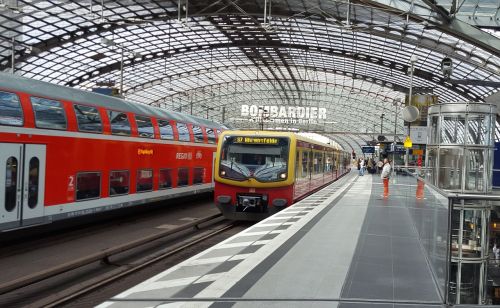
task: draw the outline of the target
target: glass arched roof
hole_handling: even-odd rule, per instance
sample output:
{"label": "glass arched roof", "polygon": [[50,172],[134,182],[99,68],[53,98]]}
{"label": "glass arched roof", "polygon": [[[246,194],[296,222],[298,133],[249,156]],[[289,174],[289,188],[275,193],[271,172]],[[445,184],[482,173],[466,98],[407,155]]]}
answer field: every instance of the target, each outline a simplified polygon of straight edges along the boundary
{"label": "glass arched roof", "polygon": [[[2,0],[0,4],[0,70],[11,70],[13,49],[15,74],[87,90],[104,85],[123,86],[123,95],[130,100],[209,117],[236,127],[247,128],[258,127],[259,123],[240,120],[240,105],[278,105],[323,107],[328,109],[328,118],[315,124],[288,124],[302,130],[314,131],[329,136],[347,149],[358,149],[382,129],[385,135],[405,133],[403,122],[397,114],[410,87],[410,58],[417,56],[412,83],[413,92],[438,95],[440,101],[483,101],[498,91],[500,80],[500,40],[494,36],[464,23],[466,2],[451,15],[452,5],[445,1],[415,0],[381,0],[356,3],[327,0],[314,1],[286,0],[237,1],[233,0],[198,1],[192,0],[169,1],[153,0],[127,1],[34,1]],[[440,63],[446,56],[453,60],[455,66],[450,80],[441,75]],[[115,46],[102,45],[103,38],[115,41]],[[121,85],[121,61],[123,49],[123,81]],[[268,15],[264,20],[264,3]]]}

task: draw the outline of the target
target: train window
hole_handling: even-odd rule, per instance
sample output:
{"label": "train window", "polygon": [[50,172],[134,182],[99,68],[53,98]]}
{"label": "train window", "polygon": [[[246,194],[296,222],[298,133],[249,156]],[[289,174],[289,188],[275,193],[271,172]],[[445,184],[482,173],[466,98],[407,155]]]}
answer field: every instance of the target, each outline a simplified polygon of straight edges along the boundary
{"label": "train window", "polygon": [[76,201],[84,200],[100,198],[101,176],[101,172],[83,172],[77,174],[77,180],[76,187],[77,185],[76,194]]}
{"label": "train window", "polygon": [[135,116],[136,122],[137,124],[139,137],[148,138],[154,138],[154,131],[152,122],[150,118],[149,117],[141,116]]}
{"label": "train window", "polygon": [[333,168],[332,167],[333,163],[332,154],[331,152],[328,152],[326,157],[325,172],[328,172],[332,171]]}
{"label": "train window", "polygon": [[164,120],[159,120],[158,122],[159,126],[161,139],[170,140],[174,140],[173,128],[172,127],[169,122],[170,121]]}
{"label": "train window", "polygon": [[141,169],[143,170],[138,170],[137,175],[137,192],[141,192],[150,191],[153,189],[153,170],[151,169]]}
{"label": "train window", "polygon": [[304,151],[302,151],[302,177],[307,177],[308,173],[308,152]]}
{"label": "train window", "polygon": [[189,169],[187,168],[179,168],[178,171],[178,179],[177,186],[187,186],[189,182]]}
{"label": "train window", "polygon": [[129,184],[130,186],[129,171],[124,170],[126,171],[111,171],[110,174],[110,193],[109,191],[110,196],[124,195],[129,193]]}
{"label": "train window", "polygon": [[9,157],[6,162],[6,169],[5,192],[5,208],[9,213],[15,209],[17,201],[17,185],[18,163],[17,158],[13,157]]}
{"label": "train window", "polygon": [[102,133],[102,124],[101,117],[97,108],[88,106],[74,104],[74,109],[78,123],[78,127],[79,131],[87,132]]}
{"label": "train window", "polygon": [[200,126],[194,125],[192,126],[194,137],[194,141],[197,142],[202,143],[204,140],[203,136],[202,129]]}
{"label": "train window", "polygon": [[33,209],[37,206],[38,202],[39,175],[39,159],[36,157],[34,157],[30,159],[29,166],[29,171],[28,194],[28,206],[32,209]]}
{"label": "train window", "polygon": [[65,112],[62,106],[62,103],[58,101],[35,97],[31,97],[31,101],[35,115],[35,120],[37,128],[45,128],[52,129],[65,130],[67,126],[66,117]]}
{"label": "train window", "polygon": [[215,134],[213,129],[209,128],[206,128],[207,137],[208,139],[208,143],[215,144],[216,142]]}
{"label": "train window", "polygon": [[23,125],[23,113],[19,98],[16,94],[0,91],[0,125],[21,126]]}
{"label": "train window", "polygon": [[131,135],[130,122],[129,122],[127,114],[122,112],[108,110],[108,115],[111,125],[111,130],[112,134],[119,135],[124,135],[129,136]]}
{"label": "train window", "polygon": [[195,168],[194,169],[193,184],[201,184],[203,183],[204,173],[205,172],[204,168],[198,167],[197,167]]}
{"label": "train window", "polygon": [[164,189],[171,188],[172,186],[172,174],[171,169],[160,169],[159,180],[159,187],[160,189]]}
{"label": "train window", "polygon": [[189,131],[187,125],[183,123],[177,123],[177,128],[179,136],[179,141],[190,141]]}

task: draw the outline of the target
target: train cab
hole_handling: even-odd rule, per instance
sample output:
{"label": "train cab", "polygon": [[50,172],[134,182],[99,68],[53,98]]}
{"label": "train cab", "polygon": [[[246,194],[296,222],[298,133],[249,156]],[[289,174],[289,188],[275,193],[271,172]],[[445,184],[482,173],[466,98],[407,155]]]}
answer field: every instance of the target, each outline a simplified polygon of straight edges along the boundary
{"label": "train cab", "polygon": [[[334,161],[341,162],[337,157],[340,150],[328,145],[322,145],[315,141],[287,132],[241,131],[226,131],[220,136],[215,165],[215,199],[216,205],[226,217],[238,220],[259,220],[277,212],[334,180],[339,176],[339,170],[345,170],[344,166],[333,166]],[[306,169],[302,169],[302,162],[305,158]]]}

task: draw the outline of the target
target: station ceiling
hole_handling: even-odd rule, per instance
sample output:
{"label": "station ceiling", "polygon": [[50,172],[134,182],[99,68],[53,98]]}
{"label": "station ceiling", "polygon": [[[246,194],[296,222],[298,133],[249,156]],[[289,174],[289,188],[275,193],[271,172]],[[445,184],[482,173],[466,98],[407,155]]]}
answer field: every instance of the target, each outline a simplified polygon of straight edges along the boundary
{"label": "station ceiling", "polygon": [[[483,102],[496,93],[500,85],[500,2],[496,0],[314,0],[182,0],[178,1],[144,0],[34,1],[0,0],[0,71],[11,71],[13,49],[15,74],[87,90],[108,85],[123,86],[123,95],[128,100],[189,113],[223,122],[237,128],[290,128],[316,132],[331,137],[346,149],[359,151],[360,146],[382,133],[392,140],[392,134],[405,134],[400,112],[411,82],[413,93],[436,94],[441,102],[460,101]],[[327,118],[313,123],[268,123],[264,121],[251,121],[241,116],[241,105],[309,107],[327,108]],[[445,57],[453,60],[453,73],[448,79],[441,73],[440,64]],[[409,73],[412,58],[415,66],[412,81]],[[123,84],[120,78],[123,51]]]}

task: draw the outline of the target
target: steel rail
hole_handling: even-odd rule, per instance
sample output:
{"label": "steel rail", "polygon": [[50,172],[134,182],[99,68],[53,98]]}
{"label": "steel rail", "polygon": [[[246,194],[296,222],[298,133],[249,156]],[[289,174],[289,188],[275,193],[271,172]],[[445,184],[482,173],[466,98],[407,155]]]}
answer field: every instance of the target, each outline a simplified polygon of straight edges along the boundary
{"label": "steel rail", "polygon": [[[423,177],[413,173],[408,169],[418,169],[418,167],[405,168],[402,164],[400,170],[402,170],[411,176],[427,185],[434,190],[444,197],[449,199],[470,200],[498,201],[500,201],[500,195],[495,195],[491,194],[487,195],[483,194],[466,194],[457,192],[447,191],[436,186],[427,180]],[[422,170],[427,169],[431,168],[427,168],[421,167]]]}
{"label": "steel rail", "polygon": [[[99,288],[109,284],[125,276],[138,271],[152,264],[162,260],[199,243],[216,235],[234,227],[236,223],[232,222],[232,223],[192,241],[171,250],[166,251],[146,260],[143,259],[135,261],[138,264],[117,269],[100,277],[95,278],[83,283],[81,283],[68,290],[62,291],[63,295],[60,293],[33,303],[35,307],[56,307],[76,298],[80,297]],[[84,286],[80,287],[82,284],[86,284]]]}
{"label": "steel rail", "polygon": [[7,293],[12,291],[41,281],[83,266],[101,260],[107,262],[110,256],[138,247],[166,236],[168,236],[194,227],[197,228],[200,224],[222,217],[222,213],[205,217],[198,220],[181,225],[177,228],[160,232],[152,235],[110,248],[105,249],[99,252],[91,254],[85,257],[69,262],[29,275],[24,276],[11,281],[0,284],[0,295]]}

